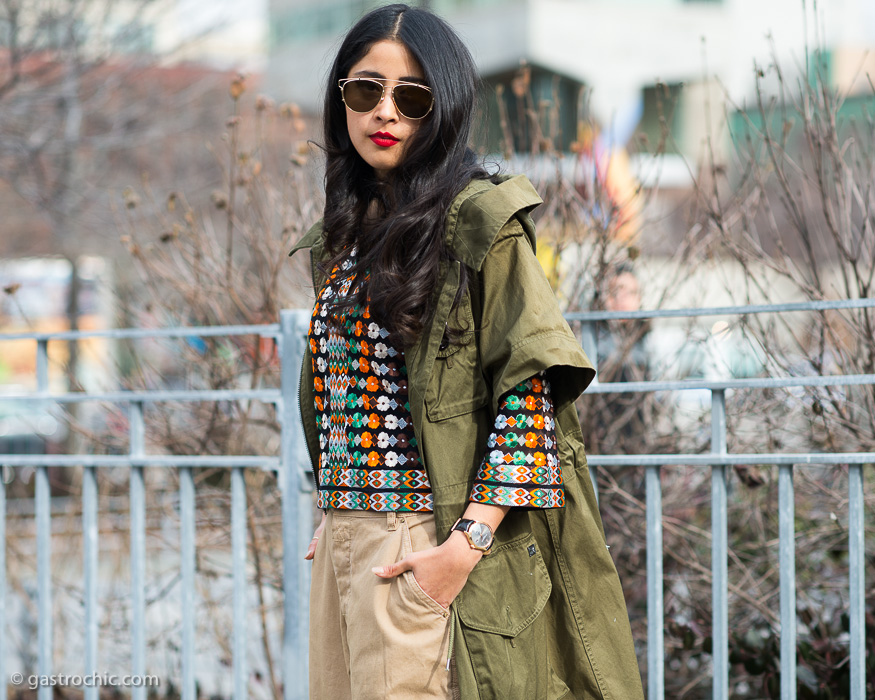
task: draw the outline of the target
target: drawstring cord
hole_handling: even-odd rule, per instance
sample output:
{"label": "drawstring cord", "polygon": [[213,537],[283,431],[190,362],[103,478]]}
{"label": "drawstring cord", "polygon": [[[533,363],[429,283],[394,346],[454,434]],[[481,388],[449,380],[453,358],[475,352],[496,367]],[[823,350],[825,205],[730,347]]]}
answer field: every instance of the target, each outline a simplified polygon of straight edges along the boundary
{"label": "drawstring cord", "polygon": [[457,614],[455,605],[451,603],[450,610],[450,616],[448,648],[446,670],[449,671],[450,669],[454,646],[455,626]]}

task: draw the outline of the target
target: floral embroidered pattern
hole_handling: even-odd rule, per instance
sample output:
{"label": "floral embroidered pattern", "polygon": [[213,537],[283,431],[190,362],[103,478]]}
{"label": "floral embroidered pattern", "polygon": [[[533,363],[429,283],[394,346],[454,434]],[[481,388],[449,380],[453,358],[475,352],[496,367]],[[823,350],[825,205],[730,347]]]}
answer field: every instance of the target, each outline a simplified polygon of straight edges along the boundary
{"label": "floral embroidered pattern", "polygon": [[555,437],[553,404],[550,395],[550,386],[544,371],[503,395],[495,421],[495,430],[489,437],[487,454],[478,472],[471,496],[471,501],[517,507],[550,508],[564,506],[564,493]]}
{"label": "floral embroidered pattern", "polygon": [[430,483],[421,462],[411,420],[407,392],[407,372],[403,353],[386,344],[387,331],[371,320],[367,308],[354,307],[339,318],[330,319],[327,305],[335,295],[344,296],[350,292],[351,279],[343,274],[353,263],[348,261],[334,271],[317,299],[309,330],[309,342],[313,361],[315,404],[320,442],[317,503],[320,508],[330,508],[384,511],[432,511],[433,507]]}

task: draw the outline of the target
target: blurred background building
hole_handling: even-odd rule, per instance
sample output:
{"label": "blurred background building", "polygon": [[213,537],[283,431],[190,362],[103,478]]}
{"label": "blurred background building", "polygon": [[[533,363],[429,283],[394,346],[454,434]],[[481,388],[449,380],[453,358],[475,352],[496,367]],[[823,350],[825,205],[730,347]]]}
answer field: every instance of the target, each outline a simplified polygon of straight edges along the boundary
{"label": "blurred background building", "polygon": [[[826,47],[830,81],[844,93],[870,90],[863,71],[875,68],[875,35],[875,4],[869,0],[843,0],[815,13],[796,0],[434,0],[426,4],[460,30],[488,84],[506,83],[523,60],[530,66],[534,94],[549,97],[557,91],[564,105],[561,117],[566,147],[578,137],[574,129],[580,107],[578,93],[581,86],[590,89],[586,105],[613,145],[626,146],[636,132],[645,135],[631,150],[645,154],[657,148],[662,114],[670,118],[671,138],[663,150],[696,161],[709,129],[721,130],[724,91],[738,107],[755,96],[753,64],[767,65],[775,57],[783,66],[801,71],[806,55],[806,37]],[[266,89],[278,98],[293,100],[306,110],[317,112],[328,65],[341,35],[363,12],[381,3],[358,0],[269,0],[269,51],[266,72]],[[688,177],[684,166],[667,158],[661,168],[663,184]],[[490,111],[491,124],[498,125],[494,109]]]}

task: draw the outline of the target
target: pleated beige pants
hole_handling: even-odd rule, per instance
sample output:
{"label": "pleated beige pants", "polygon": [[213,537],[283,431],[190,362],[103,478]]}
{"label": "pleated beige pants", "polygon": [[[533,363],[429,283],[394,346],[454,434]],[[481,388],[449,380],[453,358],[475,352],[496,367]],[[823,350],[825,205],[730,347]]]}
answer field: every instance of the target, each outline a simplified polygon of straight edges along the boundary
{"label": "pleated beige pants", "polygon": [[413,551],[420,551],[436,545],[434,517],[429,513],[359,511],[331,509],[317,547],[313,565],[310,604],[309,684],[311,700],[445,700],[453,697],[447,665],[449,611],[427,595],[410,571],[392,579],[380,579],[371,568],[394,563]]}

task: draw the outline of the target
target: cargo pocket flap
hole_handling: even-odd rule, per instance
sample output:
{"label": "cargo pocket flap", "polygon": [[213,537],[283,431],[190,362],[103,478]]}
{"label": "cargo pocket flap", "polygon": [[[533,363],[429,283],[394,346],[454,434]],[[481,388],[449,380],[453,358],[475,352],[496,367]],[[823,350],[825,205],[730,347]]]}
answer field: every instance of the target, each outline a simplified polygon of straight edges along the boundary
{"label": "cargo pocket flap", "polygon": [[473,571],[455,605],[461,622],[467,627],[481,631],[509,637],[516,637],[537,618],[546,604],[552,588],[548,573],[534,537],[530,533],[524,537],[502,544],[491,554],[482,558]]}

